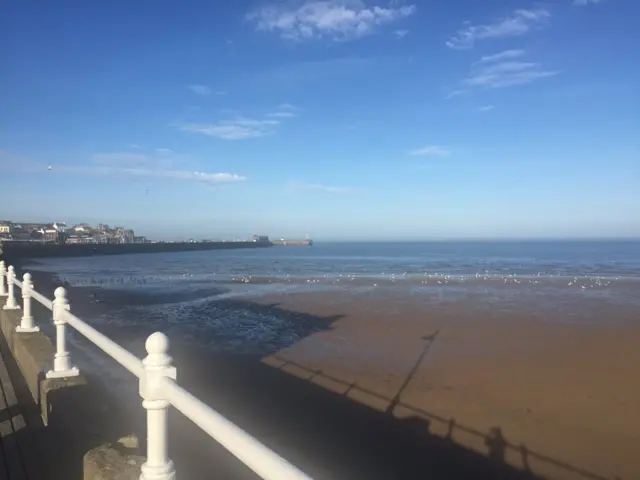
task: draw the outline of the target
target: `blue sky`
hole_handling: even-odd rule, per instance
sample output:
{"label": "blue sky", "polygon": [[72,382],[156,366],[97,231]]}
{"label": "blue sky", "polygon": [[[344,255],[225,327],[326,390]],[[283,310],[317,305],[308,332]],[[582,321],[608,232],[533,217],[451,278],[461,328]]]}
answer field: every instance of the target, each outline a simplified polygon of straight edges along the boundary
{"label": "blue sky", "polygon": [[253,234],[340,239],[640,236],[640,64],[637,56],[639,3],[631,0],[463,0],[191,1],[40,1],[3,4],[0,16],[0,106],[1,216],[8,219],[127,224],[140,234],[167,239],[192,237],[226,238]]}

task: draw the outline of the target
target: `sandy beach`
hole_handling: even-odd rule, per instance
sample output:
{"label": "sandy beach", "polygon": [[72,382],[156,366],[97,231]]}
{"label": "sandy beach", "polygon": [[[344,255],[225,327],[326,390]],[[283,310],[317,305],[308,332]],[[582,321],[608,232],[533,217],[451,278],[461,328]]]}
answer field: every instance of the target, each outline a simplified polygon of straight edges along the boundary
{"label": "sandy beach", "polygon": [[[554,478],[637,478],[640,471],[636,456],[640,448],[640,418],[635,400],[640,394],[640,380],[638,376],[640,329],[634,312],[616,311],[615,323],[563,323],[561,318],[540,318],[532,312],[523,312],[516,317],[496,311],[476,313],[472,305],[453,305],[433,309],[418,301],[404,303],[400,309],[388,298],[368,298],[360,304],[350,296],[331,295],[331,300],[319,295],[304,294],[264,298],[259,302],[320,316],[343,315],[327,332],[318,333],[262,361],[397,418],[419,417],[429,421],[429,432],[490,456],[496,456],[516,467]],[[497,453],[485,439],[499,433],[510,446]]]}
{"label": "sandy beach", "polygon": [[[640,326],[633,308],[601,311],[592,305],[579,322],[543,314],[533,306],[514,312],[466,302],[431,306],[419,298],[394,298],[370,294],[358,296],[327,293],[274,295],[234,299],[228,306],[269,312],[317,330],[289,347],[264,356],[212,352],[172,333],[172,350],[180,384],[316,479],[535,478],[580,479],[633,479],[639,476],[640,420],[634,400],[640,393],[640,380],[634,369],[640,364]],[[257,478],[182,416],[172,412],[171,454],[181,472],[191,472],[190,478]],[[89,287],[69,287],[69,296],[74,313],[89,320],[112,310],[126,295]],[[158,326],[137,324],[133,326],[95,325],[103,332],[142,357],[144,338]],[[56,284],[48,273],[34,272],[39,291],[53,290]],[[122,400],[135,415],[140,415],[139,398],[122,394]],[[607,322],[588,321],[606,313]]]}

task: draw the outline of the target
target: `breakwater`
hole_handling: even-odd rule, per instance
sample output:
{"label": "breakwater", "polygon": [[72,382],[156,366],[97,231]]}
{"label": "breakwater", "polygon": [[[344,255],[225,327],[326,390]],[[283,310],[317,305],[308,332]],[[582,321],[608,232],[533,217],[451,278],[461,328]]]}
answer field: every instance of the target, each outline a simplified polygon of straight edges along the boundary
{"label": "breakwater", "polygon": [[275,240],[271,241],[271,246],[312,246],[314,241],[310,239],[298,240],[288,240],[282,239],[280,240]]}
{"label": "breakwater", "polygon": [[128,244],[45,244],[26,242],[6,242],[2,244],[5,258],[35,258],[58,257],[77,257],[99,255],[133,254],[144,253],[163,253],[247,248],[265,248],[271,246],[271,243],[248,241],[240,242],[207,242],[193,243],[189,242]]}

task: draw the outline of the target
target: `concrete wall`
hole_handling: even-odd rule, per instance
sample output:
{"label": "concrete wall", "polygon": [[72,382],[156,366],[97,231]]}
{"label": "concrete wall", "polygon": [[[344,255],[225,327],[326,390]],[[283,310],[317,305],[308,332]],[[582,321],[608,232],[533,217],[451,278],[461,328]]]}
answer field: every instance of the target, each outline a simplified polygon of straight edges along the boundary
{"label": "concrete wall", "polygon": [[160,253],[194,251],[203,251],[225,249],[252,248],[262,248],[271,246],[270,243],[251,242],[245,242],[170,243],[130,244],[42,244],[26,242],[4,242],[3,246],[5,257],[16,258],[72,257],[100,255],[146,253]]}
{"label": "concrete wall", "polygon": [[[20,324],[21,310],[0,311],[0,330],[12,357],[4,360],[14,362],[21,378],[11,380],[15,383],[24,380],[31,398],[18,399],[25,408],[37,409],[42,421],[42,428],[36,434],[37,442],[41,448],[45,470],[51,479],[131,480],[139,478],[141,465],[145,458],[139,454],[136,436],[129,422],[120,411],[117,400],[111,396],[99,378],[81,374],[76,377],[57,379],[45,379],[45,372],[51,368],[55,349],[52,341],[41,332],[29,333],[17,333],[14,328]],[[38,322],[51,321],[50,312],[37,316]],[[0,296],[0,306],[4,306],[5,299]]]}

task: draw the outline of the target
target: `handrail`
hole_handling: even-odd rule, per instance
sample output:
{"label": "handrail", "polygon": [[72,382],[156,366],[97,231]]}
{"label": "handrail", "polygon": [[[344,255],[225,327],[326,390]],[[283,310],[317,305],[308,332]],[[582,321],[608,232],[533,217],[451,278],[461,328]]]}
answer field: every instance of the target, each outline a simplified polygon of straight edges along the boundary
{"label": "handrail", "polygon": [[192,395],[169,378],[164,378],[162,384],[163,393],[173,406],[181,412],[262,478],[266,480],[296,480],[309,479],[311,478],[282,458],[214,410]]}
{"label": "handrail", "polygon": [[62,313],[65,321],[86,338],[121,365],[138,378],[142,377],[144,373],[144,368],[141,360],[127,350],[68,311]]}
{"label": "handrail", "polygon": [[0,287],[4,287],[5,277],[8,285],[7,305],[16,305],[13,284],[21,288],[24,305],[24,314],[21,325],[16,328],[16,332],[31,332],[38,331],[30,315],[32,298],[51,311],[56,329],[56,351],[53,361],[53,369],[46,374],[48,378],[71,377],[79,374],[79,370],[71,364],[70,355],[66,350],[66,324],[72,327],[140,380],[140,393],[143,399],[142,405],[147,411],[147,461],[142,465],[140,480],[175,480],[175,468],[167,453],[167,406],[172,405],[253,471],[265,480],[311,480],[313,479],[177,384],[175,368],[171,366],[171,357],[167,356],[169,341],[164,334],[157,332],[148,337],[145,345],[148,355],[143,361],[70,312],[65,289],[59,286],[55,291],[53,301],[33,289],[30,274],[25,273],[23,283],[16,279],[14,268],[5,269],[4,262],[0,261]]}
{"label": "handrail", "polygon": [[47,298],[45,296],[34,290],[31,290],[30,293],[31,297],[36,300],[42,305],[48,309],[52,311],[53,311],[53,302]]}

